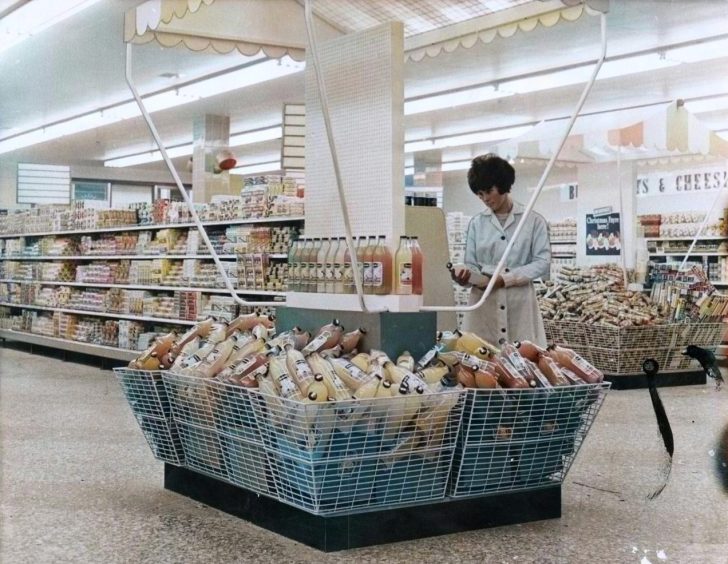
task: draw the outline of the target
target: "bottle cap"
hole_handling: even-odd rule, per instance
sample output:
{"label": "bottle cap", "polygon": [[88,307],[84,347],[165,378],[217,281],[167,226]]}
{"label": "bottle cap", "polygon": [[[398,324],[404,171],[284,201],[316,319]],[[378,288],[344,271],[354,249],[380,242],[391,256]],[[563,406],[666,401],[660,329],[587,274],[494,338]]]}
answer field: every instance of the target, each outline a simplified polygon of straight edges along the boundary
{"label": "bottle cap", "polygon": [[324,379],[322,374],[317,373],[315,374],[314,375],[314,381],[318,382],[322,382]]}
{"label": "bottle cap", "polygon": [[311,392],[308,393],[308,399],[312,401],[316,401],[318,396],[317,396],[316,392],[311,391]]}

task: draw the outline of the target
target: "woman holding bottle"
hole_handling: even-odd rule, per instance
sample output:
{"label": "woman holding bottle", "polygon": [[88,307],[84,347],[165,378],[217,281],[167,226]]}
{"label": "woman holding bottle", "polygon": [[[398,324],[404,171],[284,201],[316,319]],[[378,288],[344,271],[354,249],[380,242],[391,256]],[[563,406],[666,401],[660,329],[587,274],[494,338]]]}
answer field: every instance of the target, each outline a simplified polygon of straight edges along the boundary
{"label": "woman holding bottle", "polygon": [[[551,257],[547,221],[539,214],[532,211],[526,219],[523,227],[508,256],[503,270],[495,282],[494,289],[481,307],[465,315],[464,328],[495,344],[504,338],[508,341],[527,340],[546,347],[546,338],[533,283],[536,278],[548,279]],[[507,161],[492,153],[474,158],[468,173],[468,183],[471,190],[485,204],[486,209],[472,218],[467,229],[465,259],[466,269],[453,273],[453,280],[464,286],[472,286],[470,304],[478,303],[524,212],[524,206],[512,200],[510,192],[515,179],[515,170]],[[476,284],[471,283],[471,276]]]}

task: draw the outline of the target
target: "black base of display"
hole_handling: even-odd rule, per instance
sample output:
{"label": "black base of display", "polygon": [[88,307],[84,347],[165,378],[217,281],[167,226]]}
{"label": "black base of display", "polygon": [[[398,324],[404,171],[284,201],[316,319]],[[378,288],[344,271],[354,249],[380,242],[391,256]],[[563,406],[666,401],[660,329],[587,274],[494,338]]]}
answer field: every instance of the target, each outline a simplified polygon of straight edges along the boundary
{"label": "black base of display", "polygon": [[41,355],[59,360],[98,367],[103,370],[110,370],[116,367],[126,366],[129,362],[116,359],[111,359],[100,356],[92,355],[53,347],[30,343],[23,342],[0,338],[0,348],[7,348],[30,353],[36,355]]}
{"label": "black base of display", "polygon": [[328,552],[408,540],[485,528],[561,517],[561,486],[557,485],[539,489],[459,500],[451,500],[407,507],[340,516],[317,516],[291,506],[184,468],[165,464],[165,488],[251,522],[256,525],[320,550]]}
{"label": "black base of display", "polygon": [[[693,370],[691,371],[672,372],[658,373],[655,377],[657,387],[692,385],[703,385],[707,383],[707,378],[703,370]],[[605,379],[612,383],[611,389],[616,390],[639,389],[648,388],[646,374],[634,374],[632,375],[605,375]]]}

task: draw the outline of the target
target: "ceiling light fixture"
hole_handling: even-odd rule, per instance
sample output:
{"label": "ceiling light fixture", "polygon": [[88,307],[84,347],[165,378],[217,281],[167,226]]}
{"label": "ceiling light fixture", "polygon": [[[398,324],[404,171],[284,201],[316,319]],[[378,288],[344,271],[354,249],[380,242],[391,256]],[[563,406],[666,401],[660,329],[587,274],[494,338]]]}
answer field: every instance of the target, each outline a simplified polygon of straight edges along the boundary
{"label": "ceiling light fixture", "polygon": [[[282,136],[282,126],[272,127],[234,134],[230,136],[229,147],[237,147],[256,143],[268,140],[280,139]],[[154,150],[146,152],[139,153],[122,157],[118,157],[104,161],[104,166],[116,168],[139,165],[163,160],[159,150]],[[168,155],[172,158],[183,156],[188,156],[193,154],[193,143],[173,146],[167,148]]]}
{"label": "ceiling light fixture", "polygon": [[5,11],[0,19],[0,53],[58,23],[98,2],[98,0],[35,0],[28,2],[16,2]]}
{"label": "ceiling light fixture", "polygon": [[[157,93],[143,96],[146,108],[151,113],[186,104],[190,102],[236,90],[299,72],[305,67],[305,63],[292,60],[288,56],[279,61],[270,59],[259,63],[247,65],[242,68]],[[0,140],[0,154],[5,153],[72,134],[97,128],[141,115],[135,102],[131,101],[87,113],[9,137]]]}
{"label": "ceiling light fixture", "polygon": [[511,138],[519,136],[533,128],[533,125],[526,125],[496,129],[442,137],[410,142],[405,143],[405,152],[408,153],[434,149],[440,149],[450,147],[487,143]]}

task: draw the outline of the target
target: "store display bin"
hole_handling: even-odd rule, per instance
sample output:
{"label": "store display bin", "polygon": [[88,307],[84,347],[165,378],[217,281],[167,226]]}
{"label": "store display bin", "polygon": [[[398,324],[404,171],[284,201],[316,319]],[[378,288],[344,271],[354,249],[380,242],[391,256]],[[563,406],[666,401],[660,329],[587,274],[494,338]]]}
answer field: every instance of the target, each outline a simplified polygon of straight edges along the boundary
{"label": "store display bin", "polygon": [[722,323],[688,323],[622,327],[620,328],[597,324],[587,324],[569,321],[557,321],[545,320],[544,324],[548,342],[573,349],[600,370],[609,375],[626,375],[642,373],[642,363],[649,358],[657,361],[661,368],[661,372],[677,371],[692,368],[699,369],[698,363],[682,355],[682,351],[689,345],[695,345],[713,350],[721,344],[726,325]]}
{"label": "store display bin", "polygon": [[542,389],[471,389],[467,391],[461,428],[458,438],[450,484],[450,495],[456,498],[513,491],[518,489],[554,485],[562,482],[584,438],[601,407],[610,384],[606,382]]}
{"label": "store display bin", "polygon": [[171,416],[171,406],[164,385],[161,371],[152,371],[140,370],[123,367],[114,368],[114,372],[130,407],[155,457],[159,460],[180,466],[184,461],[184,455],[177,428]]}
{"label": "store display bin", "polygon": [[228,480],[228,475],[223,457],[218,428],[215,424],[212,408],[213,393],[209,382],[202,378],[168,371],[163,373],[163,380],[170,402],[173,419],[178,429],[185,457],[185,466],[217,478]]}
{"label": "store display bin", "polygon": [[259,400],[252,403],[270,462],[279,500],[318,515],[330,515],[401,504],[436,500],[444,498],[462,412],[464,395],[462,389],[422,396],[341,401],[334,403],[305,403],[259,394]]}

